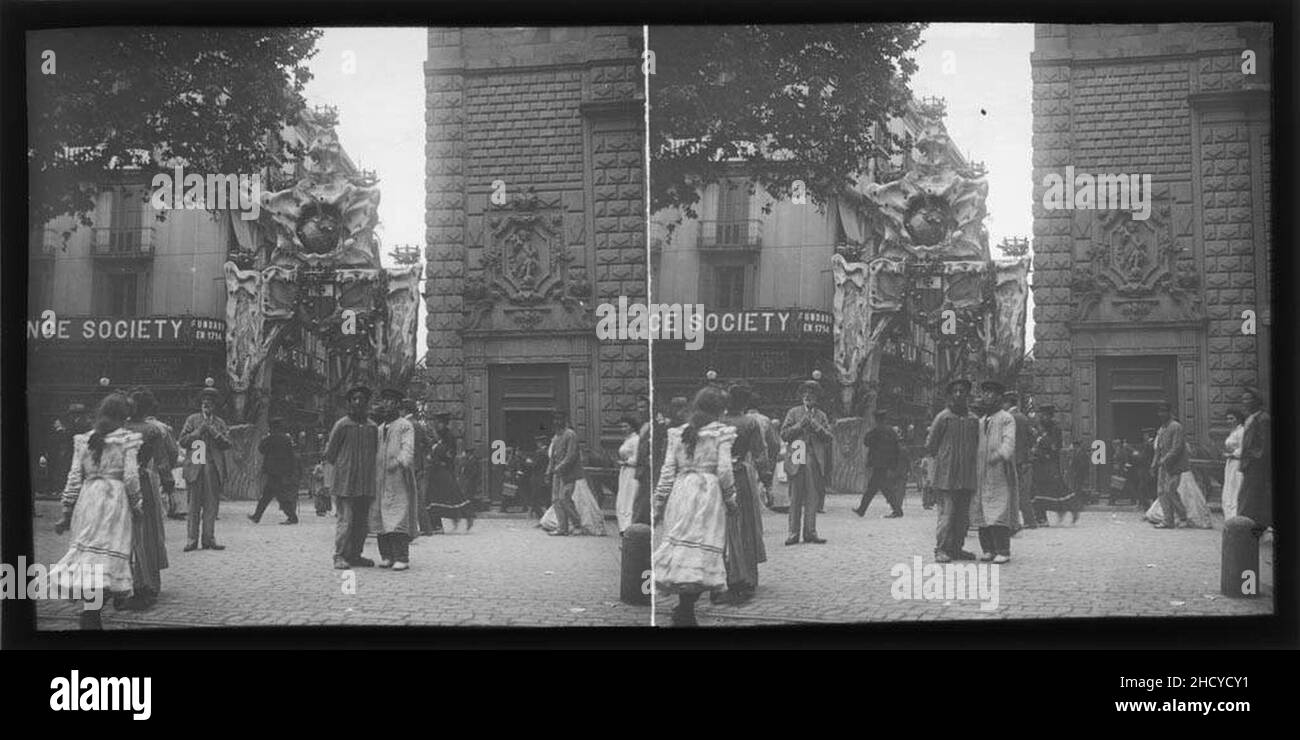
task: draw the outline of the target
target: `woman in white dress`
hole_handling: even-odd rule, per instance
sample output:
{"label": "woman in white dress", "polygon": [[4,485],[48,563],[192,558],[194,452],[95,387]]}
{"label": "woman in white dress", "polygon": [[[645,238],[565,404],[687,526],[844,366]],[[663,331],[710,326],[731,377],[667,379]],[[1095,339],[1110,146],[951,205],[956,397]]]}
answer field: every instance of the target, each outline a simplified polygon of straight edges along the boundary
{"label": "woman in white dress", "polygon": [[59,535],[71,529],[72,535],[68,551],[51,569],[51,576],[62,594],[80,594],[84,604],[79,624],[83,630],[102,629],[101,611],[105,600],[112,596],[130,597],[134,591],[131,566],[133,517],[141,515],[142,501],[138,455],[144,439],[141,434],[123,428],[129,413],[128,399],[120,394],[111,394],[100,403],[94,428],[90,432],[74,436],[74,454],[62,499],[64,516],[54,529]]}
{"label": "woman in white dress", "polygon": [[679,602],[673,613],[673,626],[696,626],[695,605],[701,593],[726,589],[725,549],[727,513],[737,508],[730,447],[736,436],[735,428],[716,421],[727,406],[727,395],[722,389],[710,386],[703,389],[696,395],[690,420],[685,426],[669,429],[667,451],[654,496],[654,518],[661,541],[653,556],[653,570],[657,588],[666,593],[678,593]]}
{"label": "woman in white dress", "polygon": [[1224,443],[1225,450],[1223,454],[1225,460],[1224,475],[1221,500],[1225,520],[1238,515],[1238,497],[1242,481],[1242,474],[1240,469],[1242,440],[1244,432],[1244,413],[1238,409],[1234,408],[1228,410],[1226,415],[1232,428]]}
{"label": "woman in white dress", "polygon": [[620,534],[624,533],[633,523],[635,501],[638,485],[636,478],[637,450],[640,440],[635,421],[625,416],[620,422],[620,429],[624,436],[624,440],[618,450],[620,468],[616,501],[616,509],[617,523]]}

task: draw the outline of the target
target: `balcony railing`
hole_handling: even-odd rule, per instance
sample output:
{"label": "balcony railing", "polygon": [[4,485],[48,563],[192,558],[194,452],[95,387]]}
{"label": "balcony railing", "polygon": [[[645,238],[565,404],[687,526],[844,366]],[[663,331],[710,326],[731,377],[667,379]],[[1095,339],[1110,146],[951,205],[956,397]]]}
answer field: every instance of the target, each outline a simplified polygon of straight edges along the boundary
{"label": "balcony railing", "polygon": [[154,255],[154,227],[144,227],[124,228],[118,227],[94,228],[93,253],[95,257],[126,258],[148,258]]}
{"label": "balcony railing", "polygon": [[758,218],[748,220],[706,221],[699,222],[698,247],[703,250],[733,251],[748,251],[760,249],[762,245],[762,222]]}

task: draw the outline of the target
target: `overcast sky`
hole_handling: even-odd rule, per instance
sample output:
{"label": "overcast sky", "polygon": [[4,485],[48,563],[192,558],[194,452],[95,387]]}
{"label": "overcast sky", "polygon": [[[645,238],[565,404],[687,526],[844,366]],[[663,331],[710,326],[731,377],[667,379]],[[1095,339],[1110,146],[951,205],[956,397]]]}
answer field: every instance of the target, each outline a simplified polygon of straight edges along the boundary
{"label": "overcast sky", "polygon": [[[359,166],[376,170],[381,180],[380,228],[385,264],[389,264],[387,250],[396,244],[424,244],[425,179],[425,101],[423,67],[427,54],[425,28],[326,28],[310,65],[315,77],[306,89],[309,104],[331,104],[339,107],[341,144]],[[954,141],[972,160],[985,161],[989,171],[988,228],[993,252],[1005,236],[1032,236],[1031,141],[1032,124],[1029,56],[1034,41],[1032,24],[933,24],[923,32],[924,46],[915,54],[919,67],[911,82],[916,96],[939,96],[947,99],[947,126]],[[418,348],[424,353],[425,335],[424,316],[421,310]],[[346,73],[347,51],[355,55],[355,72]],[[1032,347],[1032,310],[1028,316],[1027,344]]]}

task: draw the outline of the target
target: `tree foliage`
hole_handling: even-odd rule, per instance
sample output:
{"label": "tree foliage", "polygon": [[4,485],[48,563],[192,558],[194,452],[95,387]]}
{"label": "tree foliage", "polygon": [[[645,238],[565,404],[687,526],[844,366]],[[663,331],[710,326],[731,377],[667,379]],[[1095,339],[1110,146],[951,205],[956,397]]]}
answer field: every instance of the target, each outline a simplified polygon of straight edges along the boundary
{"label": "tree foliage", "polygon": [[792,183],[802,179],[809,200],[819,204],[853,184],[871,157],[893,154],[902,142],[877,124],[903,115],[911,96],[908,83],[917,66],[910,54],[919,46],[924,24],[780,25],[731,27],[658,27],[650,29],[649,44],[656,66],[650,78],[651,211],[677,206],[693,218],[699,187],[734,174],[737,162],[744,162],[744,174],[779,200],[790,196]]}
{"label": "tree foliage", "polygon": [[302,155],[277,135],[282,125],[295,123],[305,104],[302,91],[312,76],[305,63],[315,54],[321,31],[313,29],[236,28],[113,28],[43,31],[29,36],[28,52],[29,160],[33,225],[60,215],[74,213],[85,226],[105,171],[139,167],[147,177],[180,164],[189,172],[229,174],[256,173]]}

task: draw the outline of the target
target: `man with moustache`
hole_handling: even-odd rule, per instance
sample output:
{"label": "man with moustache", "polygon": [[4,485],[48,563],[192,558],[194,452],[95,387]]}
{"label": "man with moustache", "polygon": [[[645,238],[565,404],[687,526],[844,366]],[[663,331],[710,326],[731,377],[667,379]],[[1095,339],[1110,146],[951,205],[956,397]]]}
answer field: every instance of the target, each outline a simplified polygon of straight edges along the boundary
{"label": "man with moustache", "polygon": [[225,460],[221,452],[230,448],[231,444],[226,423],[215,412],[220,395],[209,378],[209,384],[200,393],[200,410],[186,418],[178,443],[185,452],[183,470],[188,489],[187,542],[182,551],[190,552],[200,548],[200,520],[201,524],[201,545],[203,549],[224,550],[225,546],[217,544],[215,537],[215,524],[223,485],[226,478]]}
{"label": "man with moustache", "polygon": [[375,468],[378,454],[378,427],[369,419],[370,389],[363,385],[354,385],[347,393],[348,413],[334,424],[329,436],[324,457],[333,467],[334,472],[331,491],[337,502],[338,517],[335,536],[334,568],[342,570],[358,567],[373,567],[374,561],[361,556],[368,531],[369,512],[375,495],[377,479]]}
{"label": "man with moustache", "polygon": [[415,464],[415,430],[411,420],[401,415],[400,407],[404,400],[404,394],[399,389],[387,388],[380,392],[379,416],[383,419],[377,430],[378,446],[375,468],[377,477],[375,502],[372,506],[370,527],[377,533],[380,556],[379,567],[402,571],[409,569],[409,543],[418,533],[418,502],[414,472]]}
{"label": "man with moustache", "polygon": [[786,546],[798,544],[802,535],[804,543],[825,544],[826,540],[817,535],[816,518],[825,493],[826,480],[829,469],[829,445],[833,435],[826,413],[816,406],[821,387],[816,380],[803,381],[800,387],[801,403],[788,411],[781,426],[780,436],[787,443],[789,452],[785,464],[788,475],[790,492],[789,527]]}
{"label": "man with moustache", "polygon": [[969,525],[970,502],[976,486],[976,460],[979,437],[980,422],[970,411],[968,405],[972,383],[965,379],[955,379],[947,385],[948,404],[932,421],[926,444],[927,452],[934,460],[932,488],[937,507],[935,562],[946,563],[955,560],[975,560],[977,556],[963,548]]}

